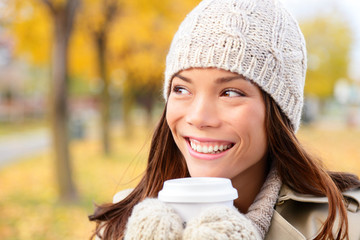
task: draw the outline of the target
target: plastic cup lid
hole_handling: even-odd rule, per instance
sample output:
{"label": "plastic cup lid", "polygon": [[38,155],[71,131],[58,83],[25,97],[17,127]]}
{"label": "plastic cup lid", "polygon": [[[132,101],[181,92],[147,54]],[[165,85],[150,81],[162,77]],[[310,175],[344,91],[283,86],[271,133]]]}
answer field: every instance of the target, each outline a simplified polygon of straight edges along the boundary
{"label": "plastic cup lid", "polygon": [[225,178],[207,177],[191,177],[189,178],[183,178],[168,180],[164,182],[163,188],[158,195],[158,199],[164,202],[178,202],[195,203],[214,202],[231,201],[239,197],[236,189],[232,185],[230,179]]}

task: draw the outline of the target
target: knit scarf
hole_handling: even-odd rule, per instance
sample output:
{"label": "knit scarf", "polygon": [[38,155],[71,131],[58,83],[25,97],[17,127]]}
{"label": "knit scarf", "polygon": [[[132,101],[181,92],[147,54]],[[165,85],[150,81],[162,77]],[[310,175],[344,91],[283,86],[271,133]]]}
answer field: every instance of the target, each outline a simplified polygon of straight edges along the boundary
{"label": "knit scarf", "polygon": [[274,207],[277,200],[280,189],[282,184],[279,176],[275,167],[273,167],[269,173],[266,180],[257,196],[256,196],[255,200],[249,208],[247,213],[245,214],[247,218],[249,218],[254,224],[261,235],[263,240],[269,228],[274,211]]}

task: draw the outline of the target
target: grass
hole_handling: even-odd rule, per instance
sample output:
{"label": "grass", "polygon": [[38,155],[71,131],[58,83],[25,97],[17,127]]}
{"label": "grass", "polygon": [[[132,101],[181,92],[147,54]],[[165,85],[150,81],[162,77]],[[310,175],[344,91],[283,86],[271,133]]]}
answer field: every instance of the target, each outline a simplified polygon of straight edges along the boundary
{"label": "grass", "polygon": [[[113,156],[103,158],[99,142],[92,140],[72,142],[71,146],[72,160],[74,170],[73,174],[80,197],[79,203],[73,204],[65,204],[59,203],[55,183],[53,157],[51,152],[46,152],[4,168],[0,171],[0,182],[1,186],[0,197],[0,239],[17,240],[24,239],[45,240],[72,239],[88,239],[95,225],[87,220],[87,216],[93,212],[93,203],[109,202],[116,191],[131,187],[135,185],[145,166],[148,145],[151,132],[138,129],[131,138],[122,137],[122,132],[114,133]],[[360,158],[360,132],[349,130],[324,130],[313,128],[304,128],[298,134],[299,138],[307,148],[320,157],[326,159],[325,163],[332,169],[347,171],[360,175],[360,167],[357,162]]]}
{"label": "grass", "polygon": [[45,119],[34,119],[32,120],[8,122],[0,122],[0,139],[5,136],[12,134],[20,134],[28,132],[31,132],[35,130],[43,129],[48,126],[48,124]]}
{"label": "grass", "polygon": [[99,142],[93,140],[72,142],[71,146],[72,160],[74,170],[73,174],[80,197],[79,203],[73,204],[67,204],[59,203],[55,183],[53,156],[51,152],[46,152],[4,168],[0,173],[0,182],[1,186],[0,197],[0,239],[16,240],[29,239],[39,240],[82,239],[88,239],[95,225],[87,220],[87,216],[93,212],[95,203],[102,203],[111,201],[113,195],[118,191],[134,186],[144,167],[146,151],[140,148],[147,149],[146,140],[151,132],[137,130],[132,138],[114,137],[114,154],[110,157],[103,157]]}
{"label": "grass", "polygon": [[297,135],[304,147],[314,155],[322,159],[326,167],[331,170],[338,171],[344,171],[353,173],[360,176],[360,166],[359,162],[360,158],[360,130],[348,128],[342,129],[337,128],[337,129],[307,128],[302,128]]}

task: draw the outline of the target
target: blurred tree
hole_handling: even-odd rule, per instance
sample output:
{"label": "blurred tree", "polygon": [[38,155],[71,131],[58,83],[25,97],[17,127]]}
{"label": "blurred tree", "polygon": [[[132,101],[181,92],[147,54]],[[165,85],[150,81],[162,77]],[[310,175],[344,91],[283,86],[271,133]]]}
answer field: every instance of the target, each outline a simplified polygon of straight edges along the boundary
{"label": "blurred tree", "polygon": [[81,25],[85,26],[89,32],[95,46],[95,50],[97,54],[96,63],[100,79],[100,90],[99,97],[101,117],[101,131],[103,151],[105,155],[109,155],[111,151],[110,138],[110,111],[111,99],[109,91],[110,85],[109,71],[107,62],[108,58],[107,56],[108,52],[108,37],[113,23],[120,14],[121,4],[120,0],[99,0],[97,1],[89,0],[84,3],[81,13],[81,17],[79,18],[82,23]]}
{"label": "blurred tree", "polygon": [[[102,108],[102,129],[108,129],[107,124],[109,117],[108,106],[111,101],[111,92],[118,91],[122,93],[123,119],[126,125],[127,134],[131,134],[131,124],[130,113],[135,102],[146,109],[148,119],[144,122],[151,123],[151,117],[154,105],[161,94],[162,75],[163,75],[165,56],[173,35],[180,21],[197,2],[188,0],[184,1],[176,0],[156,0],[152,1],[138,0],[131,1],[115,0],[85,0],[79,16],[79,23],[75,35],[75,40],[72,48],[76,51],[71,51],[71,58],[74,63],[72,67],[76,71],[91,78],[97,78],[101,80],[99,96],[103,96],[101,102],[105,103]],[[89,72],[92,68],[99,69],[98,73]],[[107,139],[108,134],[103,130],[103,139]],[[89,47],[89,42],[93,43],[91,51],[86,51]],[[91,55],[92,51],[98,53],[96,57]],[[103,141],[104,149],[106,149],[106,141]],[[94,41],[79,40],[88,38]],[[92,62],[85,62],[92,58]],[[85,31],[90,35],[86,37]],[[119,72],[126,73],[118,75]]]}
{"label": "blurred tree", "polygon": [[[128,2],[127,9],[123,15],[122,20],[118,22],[111,33],[109,46],[115,50],[109,55],[110,62],[113,66],[116,64],[125,70],[127,74],[124,84],[124,98],[135,100],[138,104],[144,108],[147,116],[145,122],[151,125],[152,121],[152,113],[155,105],[161,97],[162,93],[161,91],[164,67],[165,65],[165,57],[173,36],[179,24],[189,10],[195,6],[200,1],[180,0],[156,0],[152,1],[142,0],[136,0]],[[125,100],[126,105],[131,105],[131,102]],[[125,105],[124,109],[131,109]],[[125,112],[125,117],[130,115]],[[118,38],[122,38],[121,42]],[[128,120],[127,122],[133,122]]]}
{"label": "blurred tree", "polygon": [[51,67],[51,80],[50,99],[49,103],[53,145],[55,155],[56,175],[58,183],[60,199],[66,201],[74,201],[77,197],[77,191],[73,182],[68,137],[68,110],[67,101],[68,95],[67,91],[68,85],[68,46],[74,23],[75,15],[79,6],[80,0],[32,0],[27,1],[15,0],[8,1],[6,6],[12,13],[9,22],[9,27],[16,38],[15,56],[26,60],[31,64],[42,66],[48,66],[49,56],[52,55]]}
{"label": "blurred tree", "polygon": [[[76,81],[85,80],[91,85],[99,78],[101,83],[99,96],[103,96],[101,101],[103,147],[105,152],[110,152],[109,131],[109,106],[111,102],[110,93],[114,85],[120,86],[124,106],[125,118],[130,115],[130,111],[135,101],[145,108],[148,116],[147,123],[152,123],[151,117],[154,105],[161,94],[162,75],[163,75],[165,56],[173,35],[178,25],[185,15],[197,2],[189,0],[162,0],[147,1],[143,0],[126,1],[118,0],[83,0],[82,7],[79,12],[69,51],[69,76]],[[50,42],[56,43],[56,36],[48,33],[52,27],[56,30],[56,22],[52,25],[50,19],[56,19],[54,10],[66,6],[67,0],[34,0],[26,1],[14,0],[24,7],[18,13],[28,18],[16,24],[18,29],[18,35],[21,42],[19,50],[23,56],[26,51],[32,53],[29,57],[33,63],[46,64],[49,54]],[[50,10],[50,15],[45,13],[43,8],[34,3],[42,1]],[[117,72],[125,72],[124,77],[118,79]],[[69,39],[64,36],[64,43],[68,44]],[[38,48],[38,42],[42,47]],[[126,123],[132,123],[128,119]],[[31,31],[32,27],[36,31]]]}
{"label": "blurred tree", "polygon": [[38,0],[46,5],[50,13],[53,23],[52,63],[51,72],[52,70],[51,107],[51,117],[53,140],[55,151],[56,168],[60,191],[60,195],[63,200],[75,200],[77,197],[77,193],[72,178],[72,173],[70,161],[68,129],[68,110],[67,101],[68,95],[67,91],[68,85],[68,51],[69,41],[72,31],[74,23],[75,15],[79,7],[80,0]]}
{"label": "blurred tree", "polygon": [[348,74],[349,55],[352,42],[352,34],[348,25],[339,14],[335,11],[331,14],[322,15],[306,21],[301,24],[301,27],[306,39],[308,54],[308,65],[307,78],[305,86],[305,94],[316,96],[321,99],[325,99],[333,96],[334,86],[337,80],[341,78],[347,78]]}

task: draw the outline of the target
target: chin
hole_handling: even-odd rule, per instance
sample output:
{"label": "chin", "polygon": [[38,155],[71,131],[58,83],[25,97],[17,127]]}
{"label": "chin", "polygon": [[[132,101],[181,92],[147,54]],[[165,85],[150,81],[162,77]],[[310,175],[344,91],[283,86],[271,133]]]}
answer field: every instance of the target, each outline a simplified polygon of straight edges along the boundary
{"label": "chin", "polygon": [[222,174],[215,170],[216,171],[206,171],[203,170],[199,171],[190,171],[190,176],[193,177],[214,177],[229,178],[223,174]]}

